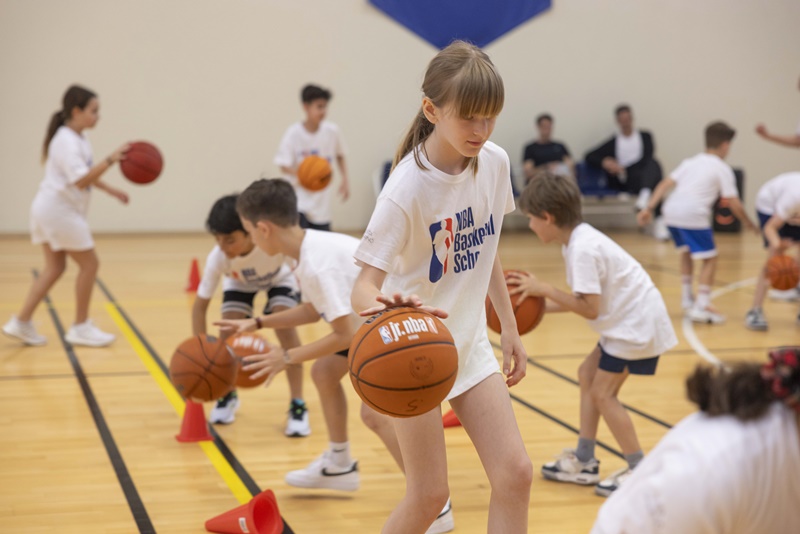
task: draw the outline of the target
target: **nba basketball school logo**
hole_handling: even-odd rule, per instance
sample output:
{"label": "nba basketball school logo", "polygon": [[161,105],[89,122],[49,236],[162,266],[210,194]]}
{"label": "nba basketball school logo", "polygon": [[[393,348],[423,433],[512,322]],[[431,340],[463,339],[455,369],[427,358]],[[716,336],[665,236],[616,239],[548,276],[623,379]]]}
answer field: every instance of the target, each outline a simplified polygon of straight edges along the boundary
{"label": "nba basketball school logo", "polygon": [[454,241],[453,222],[453,218],[447,218],[433,224],[429,227],[432,243],[432,255],[429,272],[429,280],[433,283],[438,282],[447,271],[448,267],[448,258],[450,249]]}

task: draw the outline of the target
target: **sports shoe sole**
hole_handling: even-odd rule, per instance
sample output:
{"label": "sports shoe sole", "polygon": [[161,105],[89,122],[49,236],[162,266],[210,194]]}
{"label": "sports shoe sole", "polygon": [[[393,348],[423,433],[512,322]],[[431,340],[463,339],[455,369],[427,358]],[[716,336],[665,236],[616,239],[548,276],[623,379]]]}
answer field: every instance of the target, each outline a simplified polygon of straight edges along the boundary
{"label": "sports shoe sole", "polygon": [[545,479],[555,481],[572,483],[580,485],[596,485],[600,480],[599,475],[595,475],[583,473],[579,474],[572,474],[548,470],[543,467],[541,473]]}
{"label": "sports shoe sole", "polygon": [[116,338],[110,340],[105,342],[95,341],[90,341],[66,335],[64,339],[72,345],[77,346],[94,347],[96,348],[109,346],[115,342]]}
{"label": "sports shoe sole", "polygon": [[45,346],[47,343],[46,339],[41,342],[32,342],[24,338],[7,331],[4,327],[1,332],[7,337],[19,341],[28,346]]}
{"label": "sports shoe sole", "polygon": [[[285,482],[289,485],[295,487],[311,489],[324,489],[344,491],[357,491],[360,486],[360,480],[358,476],[357,462],[355,462],[351,470],[345,472],[328,474],[323,467],[323,476],[313,481],[298,479],[292,480],[292,472],[288,473],[285,478]],[[343,478],[347,475],[351,475],[355,473],[355,475],[348,478]]]}

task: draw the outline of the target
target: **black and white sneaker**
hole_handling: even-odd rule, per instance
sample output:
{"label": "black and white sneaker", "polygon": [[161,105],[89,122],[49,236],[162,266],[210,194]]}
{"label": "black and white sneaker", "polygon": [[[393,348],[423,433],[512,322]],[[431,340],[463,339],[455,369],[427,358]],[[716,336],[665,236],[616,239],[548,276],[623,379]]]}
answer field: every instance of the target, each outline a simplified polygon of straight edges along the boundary
{"label": "black and white sneaker", "polygon": [[443,534],[454,530],[454,521],[451,503],[450,499],[448,499],[447,503],[435,520],[431,525],[426,532],[426,534]]}
{"label": "black and white sneaker", "polygon": [[357,461],[353,461],[350,465],[343,467],[337,465],[331,460],[331,451],[327,450],[304,469],[289,472],[285,477],[286,483],[292,486],[304,488],[327,489],[346,491],[355,491],[359,489],[360,483]]}
{"label": "black and white sneaker", "polygon": [[553,461],[547,463],[542,466],[541,472],[544,477],[549,480],[564,482],[568,482],[581,485],[592,485],[596,484],[600,481],[599,474],[599,461],[593,458],[587,462],[582,462],[575,456],[575,449],[567,448]]}
{"label": "black and white sneaker", "polygon": [[213,424],[230,424],[234,422],[235,418],[235,413],[239,406],[239,398],[235,390],[217,401],[209,416],[209,421]]}
{"label": "black and white sneaker", "polygon": [[630,477],[632,471],[628,466],[613,473],[607,478],[595,486],[595,494],[599,496],[608,497],[622,485],[626,479]]}
{"label": "black and white sneaker", "polygon": [[311,432],[309,422],[308,410],[304,401],[293,400],[290,405],[285,435],[289,437],[307,437]]}

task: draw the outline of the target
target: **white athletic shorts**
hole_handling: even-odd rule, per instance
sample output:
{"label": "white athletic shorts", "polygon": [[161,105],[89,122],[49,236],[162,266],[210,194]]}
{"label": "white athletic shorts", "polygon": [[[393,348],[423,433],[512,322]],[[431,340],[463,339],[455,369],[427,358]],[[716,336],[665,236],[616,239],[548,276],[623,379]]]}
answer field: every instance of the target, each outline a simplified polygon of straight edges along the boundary
{"label": "white athletic shorts", "polygon": [[30,227],[32,243],[36,245],[47,243],[53,251],[83,251],[93,249],[95,245],[91,233],[86,216],[78,211],[74,207],[61,202],[47,194],[37,194],[32,205],[30,215]]}

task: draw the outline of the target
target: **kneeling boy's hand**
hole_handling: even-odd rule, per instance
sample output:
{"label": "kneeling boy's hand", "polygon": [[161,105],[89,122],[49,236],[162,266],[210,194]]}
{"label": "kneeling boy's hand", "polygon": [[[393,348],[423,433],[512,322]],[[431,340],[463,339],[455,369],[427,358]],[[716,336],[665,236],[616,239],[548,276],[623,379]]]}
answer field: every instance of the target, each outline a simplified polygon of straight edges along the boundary
{"label": "kneeling boy's hand", "polygon": [[247,319],[224,319],[216,321],[212,324],[216,326],[220,327],[220,331],[224,334],[229,335],[240,334],[240,333],[256,331],[257,329],[257,324],[256,319],[252,318]]}
{"label": "kneeling boy's hand", "polygon": [[519,295],[518,303],[528,297],[535,296],[544,296],[549,286],[545,283],[538,280],[533,274],[522,271],[513,271],[507,274],[506,280],[507,284],[515,287],[509,291],[510,296]]}

